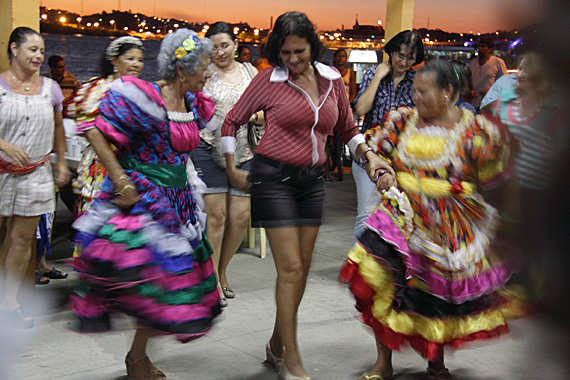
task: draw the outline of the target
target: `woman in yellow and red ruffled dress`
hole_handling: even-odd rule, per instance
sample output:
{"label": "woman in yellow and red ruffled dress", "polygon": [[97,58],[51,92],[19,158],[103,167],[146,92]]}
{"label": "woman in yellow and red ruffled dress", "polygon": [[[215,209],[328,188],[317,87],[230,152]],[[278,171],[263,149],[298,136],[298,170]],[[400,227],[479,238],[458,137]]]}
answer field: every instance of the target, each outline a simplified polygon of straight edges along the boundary
{"label": "woman in yellow and red ruffled dress", "polygon": [[368,144],[382,157],[392,163],[393,170],[379,170],[373,179],[379,191],[379,205],[366,222],[366,229],[350,252],[340,278],[350,285],[363,321],[372,327],[377,341],[378,357],[375,365],[358,379],[387,379],[393,376],[391,353],[407,342],[428,361],[427,378],[431,380],[450,379],[450,373],[444,365],[443,349],[447,344],[456,348],[466,342],[498,336],[508,331],[507,320],[518,315],[521,310],[504,288],[515,266],[510,246],[495,234],[501,222],[496,210],[484,202],[480,189],[500,182],[507,177],[512,167],[513,139],[505,127],[453,106],[451,100],[459,85],[459,79],[448,63],[437,61],[419,71],[414,82],[414,102],[417,108],[391,111],[386,123],[367,132]]}

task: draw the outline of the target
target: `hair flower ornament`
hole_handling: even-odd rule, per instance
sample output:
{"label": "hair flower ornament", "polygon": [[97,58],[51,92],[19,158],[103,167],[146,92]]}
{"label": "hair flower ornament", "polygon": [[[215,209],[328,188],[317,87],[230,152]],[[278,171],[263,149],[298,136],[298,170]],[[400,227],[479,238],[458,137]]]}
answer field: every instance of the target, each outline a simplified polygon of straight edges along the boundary
{"label": "hair flower ornament", "polygon": [[186,56],[187,54],[186,50],[182,47],[178,47],[175,51],[174,56],[175,54],[175,58],[180,59]]}
{"label": "hair flower ornament", "polygon": [[177,48],[174,53],[175,57],[178,59],[180,59],[184,57],[195,49],[197,44],[200,40],[195,36],[193,35],[183,41],[182,46]]}

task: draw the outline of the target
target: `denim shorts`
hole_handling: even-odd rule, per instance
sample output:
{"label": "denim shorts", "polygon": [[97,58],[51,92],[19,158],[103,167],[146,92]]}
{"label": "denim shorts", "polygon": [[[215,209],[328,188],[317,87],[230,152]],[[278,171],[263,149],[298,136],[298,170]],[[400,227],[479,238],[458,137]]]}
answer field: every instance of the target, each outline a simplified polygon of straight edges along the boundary
{"label": "denim shorts", "polygon": [[256,154],[253,160],[250,177],[251,183],[251,209],[252,227],[259,227],[270,228],[300,226],[320,226],[323,213],[325,194],[325,184],[322,166],[309,167],[295,166],[288,165],[261,155]]}
{"label": "denim shorts", "polygon": [[[204,194],[210,194],[227,193],[231,195],[242,196],[249,196],[249,194],[243,192],[233,186],[228,179],[225,168],[220,167],[213,159],[212,151],[213,147],[201,140],[199,146],[191,153],[191,159],[200,178],[206,184],[207,188]],[[240,169],[250,171],[251,165],[251,160],[249,160],[237,166]]]}

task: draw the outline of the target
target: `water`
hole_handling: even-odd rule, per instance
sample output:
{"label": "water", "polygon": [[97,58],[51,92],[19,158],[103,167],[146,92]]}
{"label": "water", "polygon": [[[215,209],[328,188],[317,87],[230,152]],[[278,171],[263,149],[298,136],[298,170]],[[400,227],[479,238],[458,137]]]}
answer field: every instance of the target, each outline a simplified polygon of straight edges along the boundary
{"label": "water", "polygon": [[[66,70],[75,75],[79,82],[84,82],[94,77],[99,77],[99,61],[106,48],[114,38],[97,36],[71,35],[42,34],[45,41],[45,46],[46,50],[45,59],[40,72],[45,73],[49,71],[47,63],[49,57],[53,55],[60,55],[65,59],[66,65]],[[140,78],[149,81],[154,81],[158,80],[156,59],[159,49],[161,41],[157,40],[144,40],[143,44],[145,48],[144,59],[144,67]],[[252,54],[252,60],[259,58],[258,45],[246,44],[250,49]],[[332,62],[333,51],[329,50],[325,56],[324,62]]]}
{"label": "water", "polygon": [[[49,72],[49,68],[47,64],[48,58],[53,55],[60,55],[65,59],[66,65],[66,70],[75,75],[79,82],[84,82],[94,77],[100,77],[99,66],[99,62],[106,48],[114,38],[97,36],[69,35],[41,34],[45,41],[45,46],[46,50],[44,63],[42,64],[41,73]],[[161,41],[153,40],[144,40],[143,44],[145,48],[144,61],[144,67],[140,78],[150,81],[158,80],[156,59]]]}

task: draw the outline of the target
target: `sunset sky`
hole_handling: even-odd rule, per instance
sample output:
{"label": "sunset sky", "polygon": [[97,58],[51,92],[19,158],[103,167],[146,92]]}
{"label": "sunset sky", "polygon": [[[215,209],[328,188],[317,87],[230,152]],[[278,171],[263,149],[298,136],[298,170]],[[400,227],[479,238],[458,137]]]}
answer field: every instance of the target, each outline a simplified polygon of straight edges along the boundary
{"label": "sunset sky", "polygon": [[[318,29],[331,30],[343,27],[352,29],[357,13],[359,23],[376,25],[380,19],[385,25],[386,0],[234,0],[230,1],[222,0],[47,0],[40,0],[41,4],[47,7],[56,8],[87,14],[116,10],[138,12],[151,16],[184,19],[193,22],[213,22],[221,20],[229,22],[247,22],[253,27],[266,28],[270,27],[270,16],[275,17],[287,11],[297,10],[306,13],[313,22],[317,24]],[[536,21],[540,11],[541,0],[415,0],[414,28],[420,28],[429,26],[432,30],[437,28],[451,32],[479,32],[483,33],[520,28]]]}

